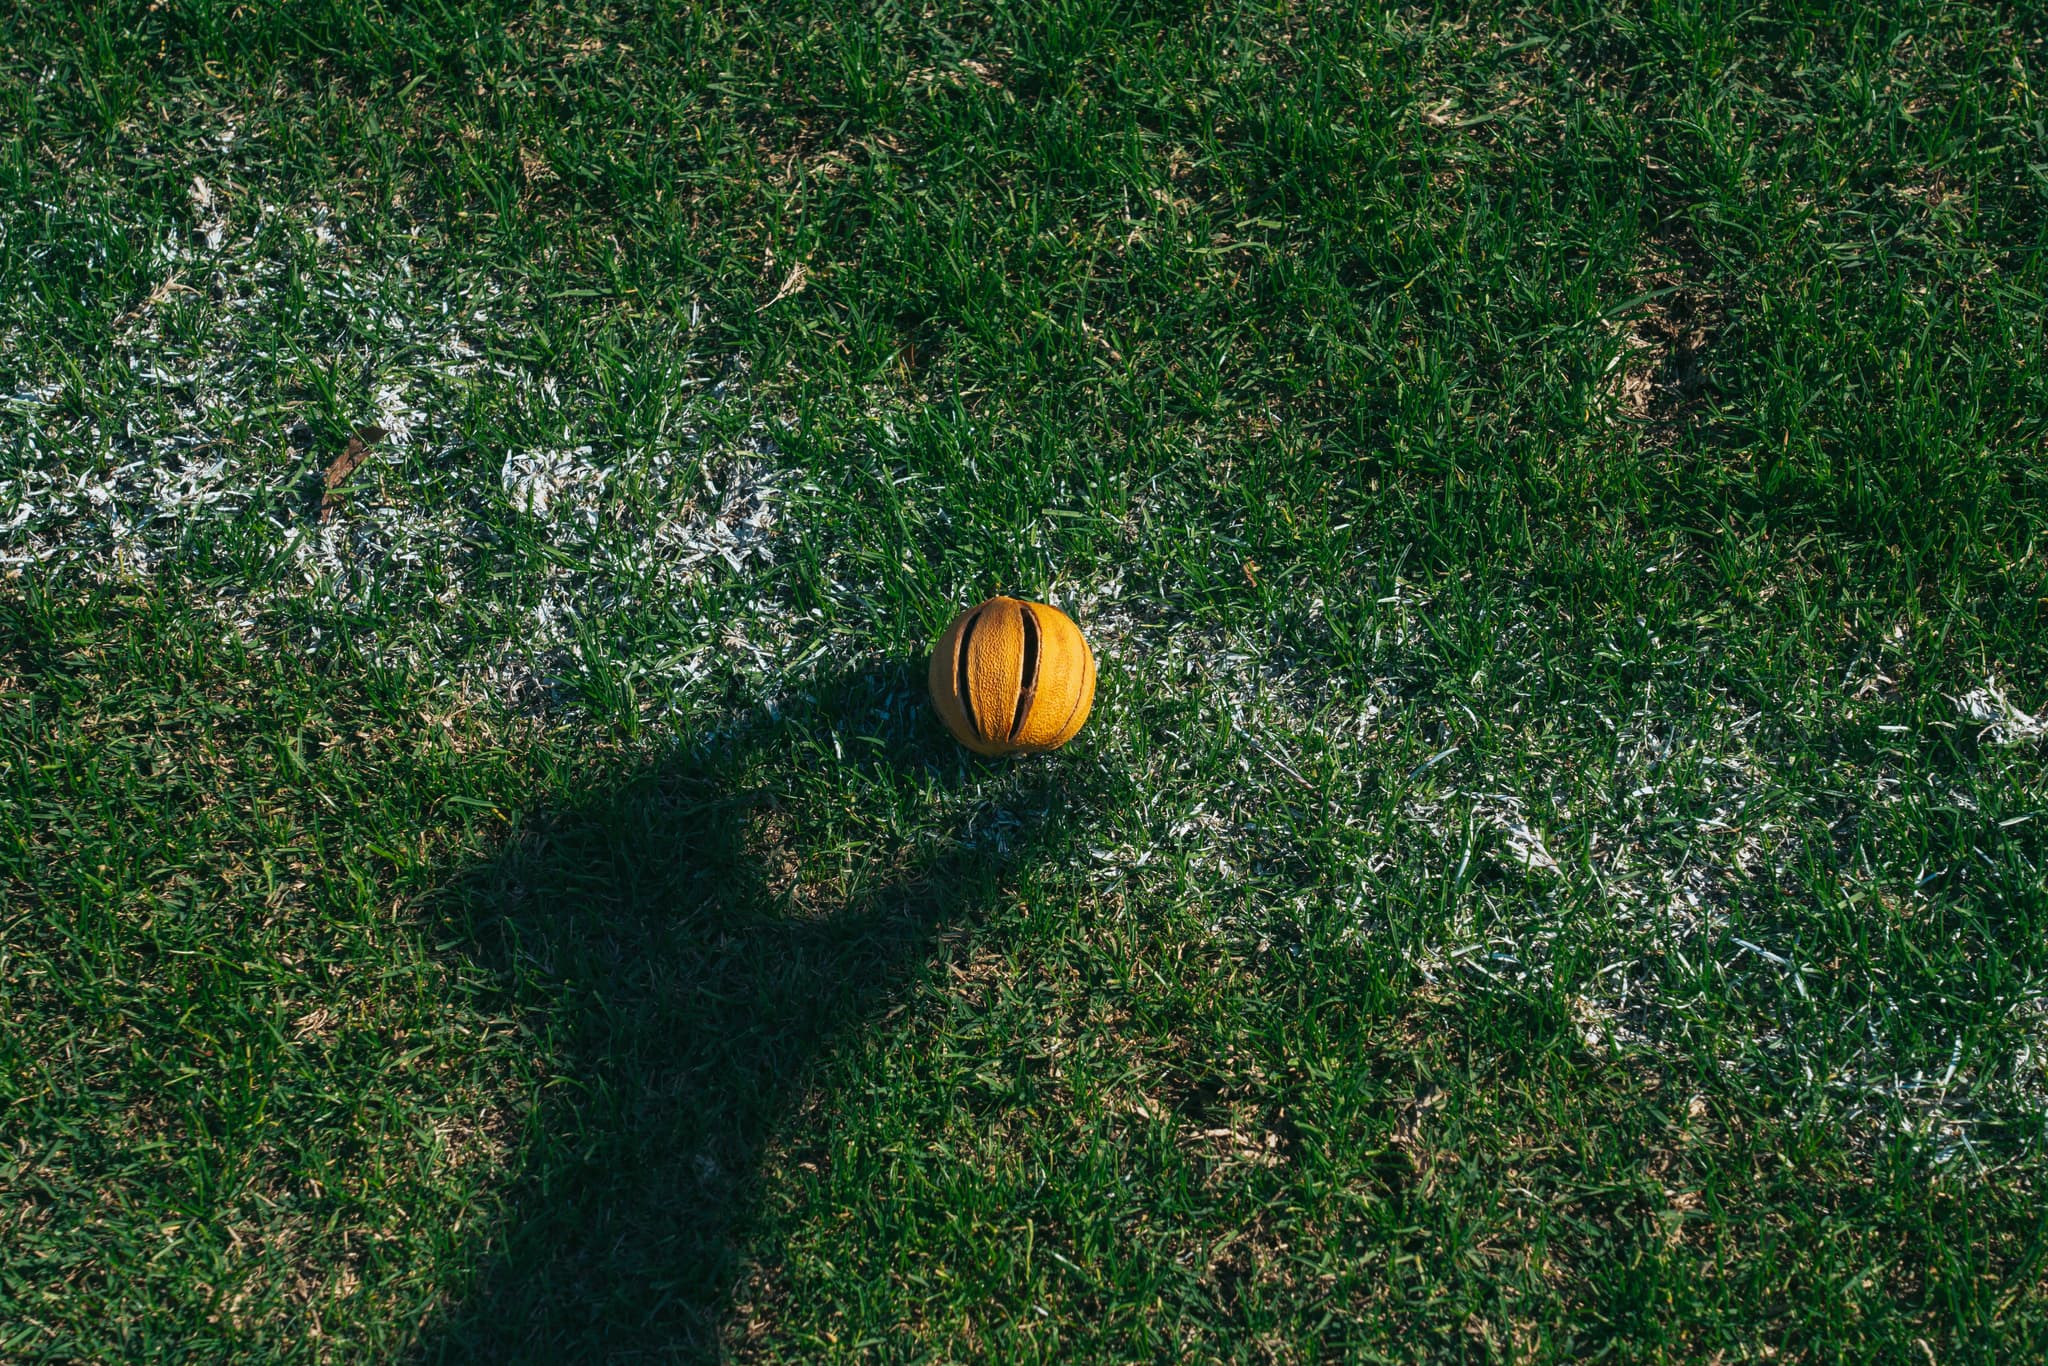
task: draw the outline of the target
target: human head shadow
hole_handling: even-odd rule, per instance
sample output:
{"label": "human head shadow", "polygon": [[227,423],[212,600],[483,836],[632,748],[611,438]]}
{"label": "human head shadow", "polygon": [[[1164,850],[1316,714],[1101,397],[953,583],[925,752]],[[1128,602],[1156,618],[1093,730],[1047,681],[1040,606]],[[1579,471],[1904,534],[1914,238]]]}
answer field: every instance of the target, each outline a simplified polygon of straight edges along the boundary
{"label": "human head shadow", "polygon": [[[868,1019],[939,953],[941,937],[969,928],[1001,892],[1007,871],[1048,843],[1093,799],[1082,762],[1064,754],[1008,766],[971,759],[938,730],[910,665],[836,674],[664,757],[602,780],[583,796],[524,818],[500,855],[456,880],[445,899],[443,937],[471,956],[546,1068],[522,1144],[526,1158],[507,1231],[471,1293],[420,1345],[421,1360],[715,1359],[760,1182],[758,1164],[833,1042]],[[882,846],[891,856],[856,864],[830,857],[833,849]],[[940,823],[944,842],[912,838]]]}

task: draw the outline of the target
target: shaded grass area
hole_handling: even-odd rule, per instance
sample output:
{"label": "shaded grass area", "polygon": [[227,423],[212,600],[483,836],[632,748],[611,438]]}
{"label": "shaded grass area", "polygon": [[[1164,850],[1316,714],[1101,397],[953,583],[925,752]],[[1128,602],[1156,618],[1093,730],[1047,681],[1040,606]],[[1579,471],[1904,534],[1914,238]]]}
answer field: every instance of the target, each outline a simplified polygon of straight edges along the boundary
{"label": "shaded grass area", "polygon": [[[544,813],[454,898],[453,938],[477,946],[513,1005],[548,1021],[572,1067],[536,1113],[532,1173],[512,1239],[428,1355],[487,1359],[604,1349],[713,1352],[735,1274],[734,1238],[751,1220],[758,1161],[804,1093],[819,1054],[871,1019],[920,976],[938,976],[1059,827],[1063,809],[1086,804],[1086,775],[1040,770],[983,793],[949,821],[943,810],[966,774],[938,778],[924,717],[907,716],[909,670],[815,683],[813,692],[773,723],[762,717],[704,752],[673,758],[581,807]],[[852,770],[863,815],[821,804],[790,783],[789,773],[821,758],[823,737],[842,729],[872,733],[878,756]],[[873,823],[881,811],[916,836],[897,848]],[[858,864],[843,856],[854,835],[865,835]]]}
{"label": "shaded grass area", "polygon": [[[2030,10],[1992,6],[978,6],[942,17],[890,6],[172,4],[19,9],[0,26],[0,752],[3,1352],[28,1357],[1288,1359],[2026,1359],[2042,1352],[2043,777],[2038,737],[1989,731],[1963,699],[1996,684],[2038,711],[2044,652],[2043,26]],[[1057,597],[1103,649],[1103,707],[1072,751],[1045,765],[968,765],[921,710],[914,658],[959,604],[997,590]],[[318,523],[304,494],[353,429],[398,409],[409,421]],[[511,475],[561,470],[549,513]]]}

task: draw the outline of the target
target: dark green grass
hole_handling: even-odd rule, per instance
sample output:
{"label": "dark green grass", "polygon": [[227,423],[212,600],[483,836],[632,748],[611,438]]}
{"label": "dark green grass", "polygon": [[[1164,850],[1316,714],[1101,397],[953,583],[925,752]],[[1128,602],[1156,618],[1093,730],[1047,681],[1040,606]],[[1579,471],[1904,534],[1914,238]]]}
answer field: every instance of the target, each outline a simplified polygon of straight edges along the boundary
{"label": "dark green grass", "polygon": [[[2042,740],[1968,710],[1994,684],[2038,712],[2046,680],[2048,32],[2031,8],[1984,5],[1381,7],[979,6],[942,16],[893,7],[210,5],[18,6],[0,24],[0,971],[0,1355],[33,1358],[441,1359],[2030,1360],[2048,1346],[2041,1184],[2048,1105]],[[1057,597],[1102,649],[1099,712],[1068,753],[1015,766],[968,763],[922,706],[919,653],[958,607],[996,590]],[[395,404],[410,424],[314,518],[317,471]],[[507,460],[539,453],[577,471],[546,516],[511,488]],[[762,507],[773,525],[685,562]]]}

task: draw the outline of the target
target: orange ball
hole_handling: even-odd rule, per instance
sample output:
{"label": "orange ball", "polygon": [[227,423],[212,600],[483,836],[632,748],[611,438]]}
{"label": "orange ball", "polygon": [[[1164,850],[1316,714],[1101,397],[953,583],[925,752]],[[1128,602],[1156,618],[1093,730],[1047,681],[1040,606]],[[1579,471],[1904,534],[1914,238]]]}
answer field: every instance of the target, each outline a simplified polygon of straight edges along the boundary
{"label": "orange ball", "polygon": [[962,744],[984,756],[1048,752],[1064,744],[1076,734],[1090,712],[1097,675],[1094,657],[1075,622],[1053,606],[997,596],[959,615],[939,639],[929,666],[929,685],[935,706],[950,733]]}

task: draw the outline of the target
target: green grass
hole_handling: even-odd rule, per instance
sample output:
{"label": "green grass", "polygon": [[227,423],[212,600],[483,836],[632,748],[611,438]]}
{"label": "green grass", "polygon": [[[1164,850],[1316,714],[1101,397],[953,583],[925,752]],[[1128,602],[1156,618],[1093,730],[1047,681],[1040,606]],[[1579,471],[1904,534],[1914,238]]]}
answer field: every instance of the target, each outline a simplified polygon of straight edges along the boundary
{"label": "green grass", "polygon": [[[2041,722],[2048,677],[2048,26],[2033,7],[1967,3],[1444,7],[439,5],[159,3],[15,6],[0,24],[0,1358],[25,1360],[2025,1361],[2048,1352],[2048,784]],[[922,652],[959,607],[1004,590],[1072,611],[1102,659],[1096,715],[1059,756],[985,764],[946,740],[922,695]],[[320,519],[319,474],[369,424],[389,431]]]}

